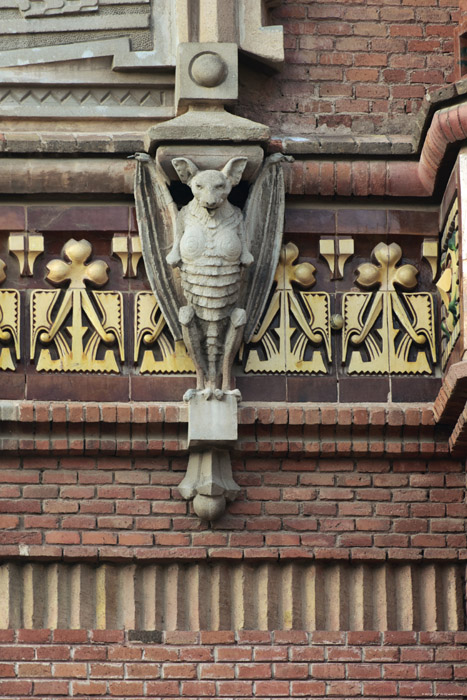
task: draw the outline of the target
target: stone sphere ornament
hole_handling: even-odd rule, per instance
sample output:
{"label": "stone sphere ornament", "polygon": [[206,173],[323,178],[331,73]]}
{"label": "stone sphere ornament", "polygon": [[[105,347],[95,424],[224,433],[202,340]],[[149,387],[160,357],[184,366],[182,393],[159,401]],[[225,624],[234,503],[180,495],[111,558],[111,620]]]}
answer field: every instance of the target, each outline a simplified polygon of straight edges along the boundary
{"label": "stone sphere ornament", "polygon": [[218,53],[207,51],[199,54],[192,59],[189,68],[189,73],[192,80],[197,84],[203,87],[211,88],[216,87],[224,82],[228,72],[227,65]]}
{"label": "stone sphere ornament", "polygon": [[223,495],[217,496],[206,496],[198,493],[193,500],[193,507],[196,514],[204,521],[213,521],[219,518],[224,513],[226,505],[226,500]]}

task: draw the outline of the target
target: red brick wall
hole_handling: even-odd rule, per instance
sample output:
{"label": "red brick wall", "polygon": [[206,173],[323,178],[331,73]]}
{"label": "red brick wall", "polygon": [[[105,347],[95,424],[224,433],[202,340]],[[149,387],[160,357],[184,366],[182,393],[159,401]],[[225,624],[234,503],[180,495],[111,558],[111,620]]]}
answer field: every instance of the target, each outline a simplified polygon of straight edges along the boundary
{"label": "red brick wall", "polygon": [[410,698],[448,698],[460,700],[466,692],[467,633],[361,632],[261,632],[257,631],[223,632],[166,632],[159,636],[161,644],[132,642],[121,631],[7,630],[0,633],[0,696],[7,698],[58,698],[123,697],[129,700],[136,698],[186,697],[247,698],[297,697],[344,698],[362,697],[373,700],[389,697]]}
{"label": "red brick wall", "polygon": [[181,499],[177,486],[185,474],[187,457],[129,458],[79,457],[3,458],[0,463],[0,556],[18,556],[21,545],[29,545],[29,555],[57,559],[75,556],[93,560],[126,557],[152,559],[176,558],[188,560],[225,557],[269,560],[306,557],[364,560],[464,560],[467,555],[465,477],[463,462],[450,459],[391,459],[383,458],[307,459],[277,458],[235,460],[234,477],[242,489],[240,497],[213,526],[215,535],[191,513],[191,506]]}
{"label": "red brick wall", "polygon": [[454,68],[454,33],[458,19],[458,2],[454,0],[370,0],[364,2],[331,2],[315,0],[310,2],[289,0],[273,11],[273,21],[285,27],[286,64],[280,74],[267,78],[260,76],[254,78],[246,71],[242,78],[241,102],[237,113],[270,125],[274,134],[301,135],[332,132],[338,129],[340,133],[407,133],[411,129],[407,116],[417,112],[426,90],[452,81]]}

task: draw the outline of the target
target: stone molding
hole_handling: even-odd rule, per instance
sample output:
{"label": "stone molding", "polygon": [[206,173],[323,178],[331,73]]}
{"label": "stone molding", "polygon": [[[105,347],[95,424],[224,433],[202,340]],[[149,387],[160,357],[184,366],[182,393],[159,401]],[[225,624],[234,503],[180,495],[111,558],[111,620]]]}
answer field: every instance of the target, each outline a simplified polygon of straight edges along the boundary
{"label": "stone molding", "polygon": [[[314,158],[298,159],[293,163],[285,165],[287,193],[295,195],[350,196],[399,196],[428,197],[433,194],[439,173],[449,147],[455,144],[461,144],[467,137],[467,102],[436,111],[426,135],[418,161],[403,158],[395,160],[363,158],[364,155],[384,154],[386,145],[399,144],[396,150],[399,156],[407,146],[407,142],[395,141],[385,137],[361,140],[344,136],[342,140],[336,137],[326,139],[322,136],[318,137],[312,152],[318,154],[348,154],[348,147],[355,158],[331,160],[322,160]],[[59,151],[67,153],[131,153],[144,143],[144,136],[136,131],[129,136],[105,136],[101,133],[62,135],[32,132],[7,132],[0,135],[0,150],[6,154],[42,154]],[[270,148],[274,151],[294,152],[298,155],[309,155],[310,151],[303,146],[305,140],[273,139]]]}
{"label": "stone molding", "polygon": [[43,119],[63,116],[82,119],[99,117],[110,119],[114,117],[130,119],[150,118],[155,119],[167,118],[173,116],[173,107],[165,104],[166,100],[165,91],[137,85],[121,86],[112,85],[100,86],[86,85],[75,87],[55,85],[18,87],[8,86],[0,88],[0,116],[9,117],[21,110],[24,116]]}

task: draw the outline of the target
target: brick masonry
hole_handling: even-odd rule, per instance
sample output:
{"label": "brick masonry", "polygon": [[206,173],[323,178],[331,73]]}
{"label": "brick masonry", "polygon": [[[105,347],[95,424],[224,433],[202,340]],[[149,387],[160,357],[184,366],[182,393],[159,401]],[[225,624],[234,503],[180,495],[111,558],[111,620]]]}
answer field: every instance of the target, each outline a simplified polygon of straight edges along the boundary
{"label": "brick masonry", "polygon": [[463,561],[467,559],[465,484],[464,462],[447,459],[371,458],[367,455],[357,459],[267,458],[234,460],[234,476],[242,489],[240,497],[229,507],[227,513],[211,527],[197,519],[176,488],[185,473],[187,457],[122,458],[79,457],[3,458],[0,471],[0,554],[3,558],[28,556],[42,560],[116,561],[121,560],[149,561],[227,559],[272,561],[311,558],[362,561]]}
{"label": "brick masonry", "polygon": [[285,133],[290,136],[334,132],[358,134],[379,133],[390,134],[407,132],[407,115],[414,115],[419,109],[426,90],[451,82],[454,76],[454,34],[459,15],[458,4],[452,0],[385,0],[385,3],[372,2],[350,4],[345,2],[284,2],[274,12],[273,18],[285,27],[286,65],[279,76],[253,78],[247,73],[244,77],[241,101],[236,113],[270,125],[274,134]]}
{"label": "brick masonry", "polygon": [[[242,387],[246,401],[240,411],[240,436],[232,466],[242,493],[217,523],[202,524],[177,491],[186,469],[186,407],[172,401],[183,393],[185,379],[140,377],[139,389],[126,365],[121,377],[35,375],[26,354],[17,372],[1,376],[0,493],[0,628],[0,659],[1,699],[122,697],[131,700],[146,698],[367,698],[465,698],[467,694],[467,639],[465,629],[465,566],[467,559],[465,452],[467,425],[464,372],[458,364],[450,370],[440,391],[440,378],[377,378],[366,391],[368,377],[300,379],[295,376],[247,378]],[[270,124],[274,137],[271,148],[295,154],[296,162],[286,166],[288,240],[297,241],[312,261],[311,244],[322,234],[408,243],[438,234],[438,210],[431,196],[453,143],[466,140],[465,81],[450,85],[455,73],[453,43],[458,7],[454,0],[369,0],[365,2],[284,2],[273,11],[286,36],[286,64],[281,74],[258,75],[241,65],[241,100],[236,113]],[[60,158],[40,158],[57,150],[56,134],[27,125],[0,135],[2,191],[15,199],[0,206],[0,229],[5,232],[31,230],[43,231],[56,256],[67,237],[96,236],[98,258],[114,232],[136,232],[131,196],[134,163],[122,158],[142,148],[142,133],[67,134],[60,142]],[[17,264],[1,250],[8,263],[6,287]],[[319,582],[319,593],[310,604],[311,580]],[[29,281],[15,277],[24,299]],[[124,291],[148,288],[140,279]],[[43,287],[44,257],[40,274],[33,286]],[[91,155],[77,169],[75,155]],[[232,579],[241,589],[228,599]],[[38,197],[33,201],[16,199],[25,193]],[[155,603],[164,600],[163,619]],[[97,199],[111,194],[112,202]]]}
{"label": "brick masonry", "polygon": [[[344,457],[386,456],[439,457],[448,456],[451,428],[447,425],[436,425],[431,404],[358,407],[349,405],[289,404],[285,406],[257,405],[245,402],[239,412],[239,437],[234,454],[252,457],[293,457],[297,459],[335,456]],[[4,401],[0,408],[2,423],[0,434],[0,448],[8,455],[97,456],[186,456],[187,406],[181,403],[147,403],[45,402],[26,402]]]}
{"label": "brick masonry", "polygon": [[152,643],[129,640],[137,635],[120,631],[52,630],[20,630],[0,631],[0,696],[7,698],[58,698],[123,697],[127,699],[187,697],[243,698],[316,697],[377,700],[388,697],[462,700],[466,692],[467,633],[361,632],[269,632],[265,631],[171,632],[152,634]]}

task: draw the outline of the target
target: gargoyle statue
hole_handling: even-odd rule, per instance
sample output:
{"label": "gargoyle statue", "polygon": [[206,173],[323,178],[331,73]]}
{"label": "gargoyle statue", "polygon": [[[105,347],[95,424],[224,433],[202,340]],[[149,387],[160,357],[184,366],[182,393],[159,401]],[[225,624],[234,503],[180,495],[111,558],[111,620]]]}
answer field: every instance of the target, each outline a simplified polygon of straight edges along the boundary
{"label": "gargoyle statue", "polygon": [[193,499],[194,510],[203,520],[214,520],[224,512],[226,500],[234,500],[240,488],[233,479],[228,447],[237,437],[237,403],[241,392],[231,388],[232,363],[242,341],[249,342],[264,310],[273,281],[281,247],[284,209],[284,185],[280,153],[267,158],[251,189],[243,212],[228,201],[229,192],[241,179],[248,158],[240,156],[231,159],[222,170],[200,170],[188,157],[173,158],[172,164],[180,179],[191,187],[194,199],[179,211],[169,191],[169,181],[160,166],[146,154],[136,154],[137,164],[135,187],[136,209],[147,275],[162,312],[175,340],[183,339],[196,368],[197,387],[184,395],[189,405],[188,441],[190,452],[186,476],[178,487],[184,499]]}
{"label": "gargoyle statue", "polygon": [[277,266],[283,232],[284,186],[280,154],[275,154],[266,159],[256,180],[252,186],[243,212],[227,200],[231,189],[240,182],[247,160],[241,156],[232,158],[222,170],[201,170],[188,158],[179,157],[171,161],[181,181],[189,185],[194,198],[178,212],[169,190],[169,182],[161,167],[146,154],[136,154],[137,166],[135,189],[136,208],[146,270],[153,291],[175,340],[183,339],[196,368],[197,386],[185,394],[186,401],[199,392],[207,399],[214,397],[220,401],[227,393],[240,399],[240,391],[231,389],[231,373],[232,363],[242,341],[249,342],[265,306]]}

